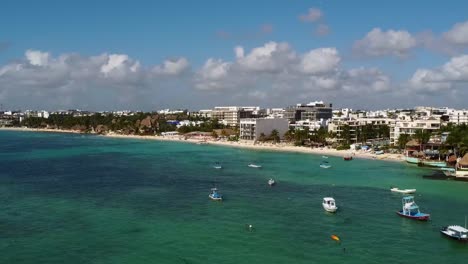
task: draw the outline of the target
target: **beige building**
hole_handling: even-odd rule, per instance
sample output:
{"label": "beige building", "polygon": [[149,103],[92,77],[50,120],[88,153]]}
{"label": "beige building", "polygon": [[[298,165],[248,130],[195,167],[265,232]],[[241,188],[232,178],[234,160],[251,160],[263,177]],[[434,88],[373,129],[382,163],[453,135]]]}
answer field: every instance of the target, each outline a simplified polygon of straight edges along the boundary
{"label": "beige building", "polygon": [[267,136],[269,136],[273,130],[277,130],[281,139],[284,135],[289,129],[289,124],[288,119],[280,118],[259,118],[255,119],[251,118],[245,119],[240,119],[240,139],[249,140],[257,140],[262,133]]}
{"label": "beige building", "polygon": [[440,130],[441,122],[439,118],[431,117],[426,119],[408,120],[396,120],[394,124],[391,128],[390,139],[390,144],[397,144],[399,138],[401,134],[405,134],[414,135],[417,130],[423,130],[433,132]]}

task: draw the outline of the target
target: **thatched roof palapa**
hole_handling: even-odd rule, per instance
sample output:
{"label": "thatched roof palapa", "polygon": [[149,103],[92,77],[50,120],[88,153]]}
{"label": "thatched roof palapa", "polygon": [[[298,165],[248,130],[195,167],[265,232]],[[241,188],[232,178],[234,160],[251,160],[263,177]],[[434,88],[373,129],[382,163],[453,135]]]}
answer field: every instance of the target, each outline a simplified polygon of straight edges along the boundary
{"label": "thatched roof palapa", "polygon": [[463,166],[468,166],[468,154],[467,152],[461,160],[460,160],[459,164]]}
{"label": "thatched roof palapa", "polygon": [[409,147],[420,146],[420,144],[417,140],[414,139],[410,140],[410,141],[406,143],[406,147]]}

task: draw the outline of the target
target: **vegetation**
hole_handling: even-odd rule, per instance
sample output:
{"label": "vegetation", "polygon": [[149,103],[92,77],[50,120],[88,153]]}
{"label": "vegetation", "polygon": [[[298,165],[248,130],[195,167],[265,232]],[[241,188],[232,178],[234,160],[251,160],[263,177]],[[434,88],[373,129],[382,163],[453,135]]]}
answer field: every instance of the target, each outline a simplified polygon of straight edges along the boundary
{"label": "vegetation", "polygon": [[[30,117],[25,119],[20,125],[32,128],[46,128],[65,129],[78,130],[82,132],[90,132],[94,131],[100,133],[111,131],[124,134],[154,135],[159,133],[178,130],[181,134],[195,131],[210,132],[216,129],[221,129],[225,127],[221,124],[219,124],[217,119],[210,120],[206,118],[189,116],[186,112],[175,115],[161,115],[154,113],[148,113],[140,112],[133,115],[123,116],[119,116],[111,114],[96,114],[88,116],[77,116],[61,114],[52,114],[48,118]],[[177,129],[174,123],[181,120],[203,121],[200,125],[192,126],[183,126]]]}
{"label": "vegetation", "polygon": [[449,134],[445,143],[455,148],[460,157],[468,153],[468,125],[466,124],[461,124],[463,125],[453,126],[448,126],[444,128],[444,132],[448,132],[451,134]]}
{"label": "vegetation", "polygon": [[405,149],[407,143],[410,141],[411,137],[409,134],[400,134],[399,138],[398,139],[398,147],[401,151],[401,149]]}

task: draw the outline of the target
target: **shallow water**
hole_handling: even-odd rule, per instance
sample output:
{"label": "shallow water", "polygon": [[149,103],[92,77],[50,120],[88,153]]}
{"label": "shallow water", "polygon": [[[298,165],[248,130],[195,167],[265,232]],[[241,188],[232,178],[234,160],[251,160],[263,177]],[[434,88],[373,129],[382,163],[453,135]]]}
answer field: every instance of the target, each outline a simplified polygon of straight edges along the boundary
{"label": "shallow water", "polygon": [[[468,215],[468,182],[426,180],[422,178],[429,170],[401,163],[358,159],[351,161],[330,157],[331,169],[320,169],[321,156],[304,154],[257,151],[225,147],[171,142],[145,141],[65,134],[0,131],[0,232],[0,263],[210,263],[422,263],[464,263],[468,257],[468,246],[442,237],[438,231],[439,227],[450,224],[463,224],[465,215]],[[423,212],[431,213],[432,220],[424,223],[398,217],[395,213],[401,206],[401,195],[389,192],[390,186],[418,189],[415,197]],[[324,196],[334,196],[340,210],[335,214],[325,213],[320,203]],[[217,185],[225,199],[222,203],[208,200],[209,189]],[[211,168],[216,160],[223,164],[222,171]],[[260,164],[264,167],[256,170],[246,166],[252,162]],[[267,185],[268,178],[275,178],[277,185],[273,187]],[[334,233],[343,241],[339,244],[329,237]],[[255,226],[252,233],[245,229],[246,223]]]}

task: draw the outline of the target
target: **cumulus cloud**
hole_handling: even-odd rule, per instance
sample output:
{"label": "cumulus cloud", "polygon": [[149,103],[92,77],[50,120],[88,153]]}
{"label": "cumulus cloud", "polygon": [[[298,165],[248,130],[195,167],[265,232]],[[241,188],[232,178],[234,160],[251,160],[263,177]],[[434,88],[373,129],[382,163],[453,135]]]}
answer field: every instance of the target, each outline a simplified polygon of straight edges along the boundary
{"label": "cumulus cloud", "polygon": [[468,21],[467,21],[460,23],[456,23],[451,29],[443,34],[443,38],[448,42],[455,45],[468,45]]}
{"label": "cumulus cloud", "polygon": [[235,60],[231,62],[209,58],[205,64],[196,74],[196,89],[213,92],[222,92],[225,98],[234,98],[242,102],[262,103],[281,105],[285,105],[303,100],[310,100],[317,98],[333,101],[340,100],[348,96],[357,96],[361,98],[379,93],[386,93],[391,91],[391,78],[379,70],[374,68],[343,69],[341,65],[341,58],[337,49],[332,47],[313,49],[299,55],[288,43],[268,42],[247,52],[241,45],[234,48]]}
{"label": "cumulus cloud", "polygon": [[48,64],[49,57],[49,53],[35,50],[27,50],[25,54],[26,57],[28,61],[31,65],[40,66],[44,66]]}
{"label": "cumulus cloud", "polygon": [[[44,105],[41,107],[69,107],[76,105],[100,108],[106,108],[125,103],[136,103],[135,96],[151,92],[159,88],[157,82],[160,75],[149,69],[142,67],[140,63],[125,54],[104,54],[86,57],[75,54],[63,54],[54,58],[50,53],[36,50],[27,50],[23,59],[0,66],[0,85],[3,98],[8,98],[9,102],[21,106],[30,106]],[[164,73],[176,76],[181,73],[188,63],[187,59],[179,59],[171,62],[166,61],[161,65],[156,67]],[[139,98],[148,103],[146,98]]]}
{"label": "cumulus cloud", "polygon": [[341,59],[336,48],[321,48],[315,49],[310,51],[302,56],[300,64],[300,70],[305,73],[316,74],[326,73],[337,70]]}
{"label": "cumulus cloud", "polygon": [[354,52],[359,55],[370,56],[374,57],[383,56],[395,56],[400,58],[407,57],[410,51],[417,46],[417,42],[416,38],[411,35],[408,31],[400,30],[393,30],[383,31],[379,28],[375,28],[368,32],[363,39],[356,41],[353,47]]}
{"label": "cumulus cloud", "polygon": [[172,59],[168,60],[165,60],[162,65],[157,66],[153,69],[155,73],[169,75],[178,75],[188,70],[190,66],[189,61],[185,58],[181,57],[181,58]]}
{"label": "cumulus cloud", "polygon": [[248,54],[244,56],[238,58],[238,65],[246,70],[256,71],[263,72],[274,72],[281,71],[290,61],[295,60],[296,56],[294,52],[290,48],[289,44],[285,43],[269,42],[264,45],[260,47],[255,48]]}
{"label": "cumulus cloud", "polygon": [[409,87],[422,92],[434,92],[446,89],[461,89],[468,84],[468,55],[462,55],[449,59],[451,60],[442,66],[434,69],[417,69],[409,81]]}

